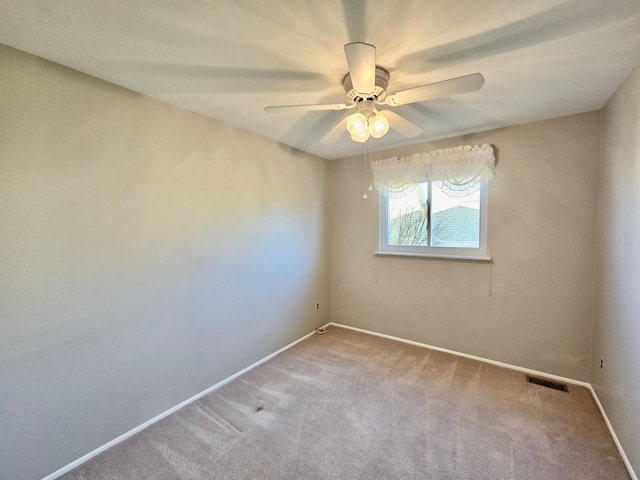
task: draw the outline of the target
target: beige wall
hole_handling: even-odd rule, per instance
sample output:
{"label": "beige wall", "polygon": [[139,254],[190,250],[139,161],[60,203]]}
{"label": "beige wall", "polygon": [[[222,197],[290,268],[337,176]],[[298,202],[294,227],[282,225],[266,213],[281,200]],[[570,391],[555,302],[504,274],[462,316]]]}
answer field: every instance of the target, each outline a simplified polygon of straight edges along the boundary
{"label": "beige wall", "polygon": [[591,112],[376,153],[374,159],[467,144],[492,144],[496,147],[498,164],[489,191],[489,225],[493,264],[431,259],[378,257],[372,254],[377,248],[378,202],[375,193],[366,201],[362,197],[366,184],[362,156],[338,160],[331,163],[332,228],[331,233],[331,321],[341,323],[583,381],[589,381],[595,269],[594,264],[599,152],[599,113]]}
{"label": "beige wall", "polygon": [[328,322],[328,285],[329,163],[241,130],[168,105],[0,45],[0,334],[0,479],[39,479]]}
{"label": "beige wall", "polygon": [[[636,473],[640,474],[640,333],[640,66],[638,66],[612,97],[602,112],[602,147],[597,260],[596,307],[592,356],[592,384]],[[604,369],[600,369],[600,357],[604,357]]]}

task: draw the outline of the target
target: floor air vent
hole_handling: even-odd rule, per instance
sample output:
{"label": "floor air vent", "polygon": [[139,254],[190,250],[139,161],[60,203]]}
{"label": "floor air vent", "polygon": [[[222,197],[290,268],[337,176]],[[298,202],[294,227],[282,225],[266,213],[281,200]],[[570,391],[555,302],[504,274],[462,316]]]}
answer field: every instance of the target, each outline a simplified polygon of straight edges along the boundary
{"label": "floor air vent", "polygon": [[535,384],[565,392],[569,392],[568,386],[565,384],[563,384],[546,379],[540,377],[536,377],[528,375],[526,375],[527,381]]}

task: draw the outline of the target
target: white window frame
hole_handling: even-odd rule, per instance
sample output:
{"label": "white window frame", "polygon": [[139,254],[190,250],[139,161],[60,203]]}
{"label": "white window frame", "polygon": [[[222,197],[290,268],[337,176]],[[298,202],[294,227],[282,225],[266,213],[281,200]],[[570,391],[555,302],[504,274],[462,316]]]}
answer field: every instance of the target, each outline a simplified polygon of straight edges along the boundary
{"label": "white window frame", "polygon": [[[466,260],[490,261],[487,233],[488,229],[488,187],[487,183],[480,183],[480,216],[479,223],[480,235],[478,248],[437,247],[431,246],[400,246],[388,244],[388,198],[379,193],[379,248],[374,255],[388,255],[444,258]],[[429,180],[428,201],[430,205],[432,193],[431,182]],[[429,230],[433,227],[429,218]],[[431,242],[431,231],[428,237]]]}

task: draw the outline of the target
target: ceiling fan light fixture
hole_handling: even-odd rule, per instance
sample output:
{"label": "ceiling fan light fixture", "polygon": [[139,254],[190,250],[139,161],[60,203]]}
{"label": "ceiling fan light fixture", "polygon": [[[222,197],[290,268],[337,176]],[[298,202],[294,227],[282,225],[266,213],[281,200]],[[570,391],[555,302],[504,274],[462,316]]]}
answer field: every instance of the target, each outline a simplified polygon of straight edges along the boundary
{"label": "ceiling fan light fixture", "polygon": [[368,125],[368,129],[371,136],[375,138],[379,138],[383,136],[388,132],[389,128],[389,122],[381,112],[369,119]]}

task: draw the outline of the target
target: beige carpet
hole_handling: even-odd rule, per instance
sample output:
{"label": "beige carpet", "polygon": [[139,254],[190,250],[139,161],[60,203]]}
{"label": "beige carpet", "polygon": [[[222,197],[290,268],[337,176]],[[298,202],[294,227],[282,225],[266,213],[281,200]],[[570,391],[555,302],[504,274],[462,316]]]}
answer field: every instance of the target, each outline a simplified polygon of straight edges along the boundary
{"label": "beige carpet", "polygon": [[630,479],[589,391],[570,385],[570,394],[527,383],[523,373],[332,326],[325,335],[316,335],[100,455],[62,477],[66,479],[432,479],[531,479],[550,480],[573,479]]}

